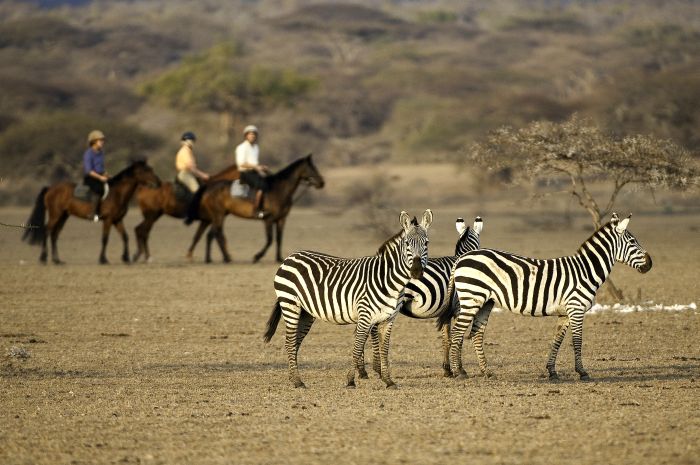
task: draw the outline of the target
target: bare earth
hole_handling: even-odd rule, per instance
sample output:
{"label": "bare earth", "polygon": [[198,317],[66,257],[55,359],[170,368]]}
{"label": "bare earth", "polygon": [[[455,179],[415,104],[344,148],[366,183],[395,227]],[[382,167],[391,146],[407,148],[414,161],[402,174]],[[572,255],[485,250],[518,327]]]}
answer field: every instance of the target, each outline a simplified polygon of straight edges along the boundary
{"label": "bare earth", "polygon": [[[113,234],[109,248],[110,266],[97,266],[101,227],[71,217],[58,245],[67,266],[38,265],[38,249],[19,242],[19,230],[0,227],[0,464],[156,463],[465,463],[683,464],[700,463],[700,316],[697,311],[591,314],[585,318],[584,361],[594,382],[578,382],[569,341],[561,349],[558,366],[562,381],[554,384],[542,377],[555,320],[527,318],[504,313],[493,313],[486,335],[487,356],[496,378],[477,378],[476,359],[469,343],[465,343],[465,364],[471,378],[460,382],[441,377],[440,342],[432,322],[398,318],[392,338],[393,376],[401,388],[389,392],[379,379],[360,380],[357,390],[345,389],[353,329],[316,322],[300,353],[301,374],[309,389],[295,391],[289,383],[281,329],[267,346],[261,337],[275,298],[271,282],[276,269],[272,248],[258,266],[249,262],[262,243],[262,225],[229,217],[226,228],[235,263],[203,265],[201,245],[194,264],[185,263],[184,255],[193,230],[168,217],[156,224],[152,237],[153,264],[121,265],[121,241]],[[644,276],[619,264],[612,276],[629,294],[664,304],[700,303],[697,274],[700,216],[636,216],[629,227],[654,258],[654,269]],[[355,226],[362,213],[358,208],[343,215],[328,215],[313,209],[296,209],[289,218],[284,253],[307,247],[340,256],[372,255],[381,242],[372,232]],[[579,227],[563,231],[528,231],[506,215],[486,216],[481,245],[543,258],[570,254],[590,234]],[[452,226],[456,216],[472,217],[477,212],[434,209],[435,223],[431,233],[431,256],[451,254],[456,236]],[[26,220],[29,209],[0,209],[0,221],[17,224]],[[133,208],[126,221],[132,240],[138,214]],[[12,347],[29,350],[29,359],[7,356]]]}

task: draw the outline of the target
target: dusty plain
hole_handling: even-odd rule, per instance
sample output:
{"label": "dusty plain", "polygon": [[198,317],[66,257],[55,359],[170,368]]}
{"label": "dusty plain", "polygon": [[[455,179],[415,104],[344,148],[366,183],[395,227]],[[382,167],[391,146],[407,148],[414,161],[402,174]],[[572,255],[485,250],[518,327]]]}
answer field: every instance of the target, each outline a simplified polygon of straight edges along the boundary
{"label": "dusty plain", "polygon": [[[193,231],[170,217],[159,220],[152,234],[153,263],[122,265],[120,240],[113,233],[109,246],[110,266],[98,266],[100,226],[71,218],[58,243],[65,266],[38,265],[38,249],[21,243],[17,228],[0,227],[0,464],[65,464],[120,463],[169,464],[362,463],[597,464],[700,464],[700,315],[697,310],[670,312],[597,313],[585,317],[584,360],[594,382],[577,381],[569,337],[559,354],[558,369],[563,380],[554,384],[542,376],[555,321],[493,313],[486,335],[486,351],[496,378],[480,378],[471,346],[465,342],[465,364],[471,378],[460,381],[442,378],[440,342],[432,322],[398,318],[392,338],[391,360],[398,391],[387,391],[379,379],[360,380],[356,390],[345,389],[344,380],[350,361],[352,329],[316,322],[300,351],[300,370],[309,389],[296,391],[289,384],[281,329],[268,345],[260,338],[274,301],[272,279],[276,269],[271,249],[260,265],[249,262],[263,242],[261,223],[228,218],[226,228],[234,263],[203,265],[200,245],[195,263],[187,263],[183,257]],[[644,276],[620,265],[612,272],[615,281],[636,298],[667,304],[699,303],[698,274],[700,215],[638,215],[629,227],[654,258],[654,269]],[[312,208],[296,208],[289,219],[283,252],[309,248],[347,257],[373,254],[382,241],[361,226],[362,207],[340,214]],[[571,254],[587,236],[584,217],[572,229],[530,230],[511,215],[485,213],[482,245],[544,258]],[[472,205],[464,210],[434,208],[435,222],[431,232],[431,256],[450,255],[455,244],[454,218],[477,214]],[[29,209],[1,208],[2,223],[19,224],[26,220]],[[140,215],[133,207],[126,220],[133,244],[133,229]],[[12,348],[29,351],[26,360],[10,355]]]}

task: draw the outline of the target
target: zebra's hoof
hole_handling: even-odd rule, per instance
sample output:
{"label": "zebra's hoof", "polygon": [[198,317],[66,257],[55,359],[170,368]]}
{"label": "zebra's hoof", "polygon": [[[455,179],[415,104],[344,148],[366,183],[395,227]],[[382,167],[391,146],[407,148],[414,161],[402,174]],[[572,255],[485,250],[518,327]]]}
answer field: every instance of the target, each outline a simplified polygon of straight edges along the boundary
{"label": "zebra's hoof", "polygon": [[454,377],[453,376],[453,374],[451,370],[444,370],[443,373],[443,377],[450,378]]}
{"label": "zebra's hoof", "polygon": [[358,374],[358,377],[361,379],[368,379],[369,377],[367,371],[363,370],[360,370]]}
{"label": "zebra's hoof", "polygon": [[584,373],[580,375],[580,380],[585,382],[592,381],[592,378],[586,373]]}
{"label": "zebra's hoof", "polygon": [[455,375],[454,374],[454,379],[459,380],[463,380],[468,379],[468,375],[465,373],[459,373]]}
{"label": "zebra's hoof", "polygon": [[353,380],[348,382],[346,386],[347,389],[355,389],[356,387],[355,381]]}
{"label": "zebra's hoof", "polygon": [[494,377],[494,376],[493,372],[486,370],[488,371],[482,371],[482,376],[485,378],[490,378]]}
{"label": "zebra's hoof", "polygon": [[306,388],[305,384],[301,381],[298,381],[294,383],[294,387],[300,389],[306,389]]}
{"label": "zebra's hoof", "polygon": [[558,381],[560,380],[559,375],[555,372],[550,372],[549,375],[549,380],[552,381]]}
{"label": "zebra's hoof", "polygon": [[398,386],[393,382],[391,382],[387,384],[386,389],[394,390],[398,389]]}

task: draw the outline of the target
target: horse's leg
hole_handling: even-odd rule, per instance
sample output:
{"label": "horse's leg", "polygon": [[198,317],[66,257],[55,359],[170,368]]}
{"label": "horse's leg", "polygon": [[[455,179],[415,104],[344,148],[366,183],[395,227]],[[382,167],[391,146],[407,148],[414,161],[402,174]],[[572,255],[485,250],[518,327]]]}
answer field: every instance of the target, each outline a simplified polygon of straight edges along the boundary
{"label": "horse's leg", "polygon": [[189,261],[193,261],[193,252],[202,235],[206,229],[209,225],[209,223],[202,220],[199,225],[197,230],[193,238],[191,245],[188,250],[186,257]]}
{"label": "horse's leg", "polygon": [[127,264],[130,263],[130,259],[128,245],[128,235],[126,231],[122,221],[120,221],[114,224],[115,227],[121,236],[123,241],[123,248],[122,261]]}
{"label": "horse's leg", "polygon": [[232,260],[227,248],[227,242],[223,230],[223,224],[217,228],[216,238],[222,254],[223,256],[223,261],[226,263],[230,263]]}
{"label": "horse's leg", "polygon": [[103,221],[102,242],[102,246],[99,261],[100,264],[107,264],[109,263],[106,257],[106,249],[109,237],[110,229],[112,225],[111,219],[105,218]]}
{"label": "horse's leg", "polygon": [[265,224],[266,242],[262,249],[257,253],[255,255],[253,259],[253,263],[257,263],[264,255],[268,249],[272,242],[272,228],[273,224],[272,220],[265,220]]}
{"label": "horse's leg", "polygon": [[283,260],[281,253],[281,249],[283,234],[284,227],[286,222],[286,217],[276,220],[276,259],[278,263],[281,263]]}
{"label": "horse's leg", "polygon": [[63,212],[59,218],[53,225],[51,229],[52,260],[54,264],[61,264],[65,263],[61,261],[58,256],[57,245],[57,239],[61,231],[67,220],[69,215],[67,212]]}
{"label": "horse's leg", "polygon": [[136,262],[143,253],[146,262],[150,262],[150,251],[148,246],[148,242],[150,231],[155,223],[162,213],[144,215],[143,221],[138,225],[134,229],[137,241],[137,250],[133,257],[133,262]]}
{"label": "horse's leg", "polygon": [[211,254],[211,244],[216,235],[216,226],[212,224],[207,234],[206,240],[205,255],[205,263],[212,263]]}

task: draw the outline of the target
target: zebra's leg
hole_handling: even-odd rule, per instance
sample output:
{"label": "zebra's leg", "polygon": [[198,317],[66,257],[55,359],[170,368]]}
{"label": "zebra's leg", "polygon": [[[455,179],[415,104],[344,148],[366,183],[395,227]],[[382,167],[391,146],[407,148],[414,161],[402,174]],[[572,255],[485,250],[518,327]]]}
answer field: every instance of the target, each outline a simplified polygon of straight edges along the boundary
{"label": "zebra's leg", "polygon": [[485,354],[483,348],[483,340],[487,323],[492,309],[494,305],[494,301],[487,301],[477,313],[473,321],[469,336],[472,340],[472,343],[477,356],[480,370],[483,375],[487,377],[492,377],[493,373],[488,369]]}
{"label": "zebra's leg", "polygon": [[462,369],[461,358],[462,346],[465,332],[470,328],[475,315],[481,307],[481,302],[474,299],[470,299],[463,304],[460,302],[460,310],[451,329],[450,362],[451,369],[454,377],[459,378],[466,378],[468,374]]}
{"label": "zebra's leg", "polygon": [[[285,338],[285,348],[288,356],[289,372],[289,378],[295,388],[306,388],[300,377],[298,369],[297,358],[298,352],[302,337],[300,339],[300,326],[304,328],[304,323],[299,324],[302,319],[303,312],[299,306],[281,303],[283,311],[283,316],[285,320],[286,333]],[[309,323],[306,332],[308,332]]]}
{"label": "zebra's leg", "polygon": [[589,381],[590,377],[583,367],[582,358],[583,321],[584,311],[580,309],[576,309],[576,310],[569,312],[569,319],[571,323],[572,339],[574,351],[575,363],[575,369],[582,381]]}
{"label": "zebra's leg", "polygon": [[452,371],[450,367],[449,355],[450,349],[450,323],[444,325],[442,329],[442,337],[443,359],[443,365],[442,363],[444,377],[452,377],[453,375]]}
{"label": "zebra's leg", "polygon": [[[370,338],[371,340],[373,357],[372,362],[372,368],[377,374],[382,375],[382,370],[380,350],[380,343],[381,345],[379,330],[378,325],[374,325],[370,331]],[[362,373],[360,373],[360,378],[362,378]]]}
{"label": "zebra's leg", "polygon": [[391,332],[394,322],[393,318],[380,324],[378,330],[380,339],[381,347],[380,351],[381,369],[380,373],[382,381],[385,382],[387,389],[396,389],[397,387],[390,375],[389,353]]}
{"label": "zebra's leg", "polygon": [[551,348],[546,367],[548,371],[550,380],[558,380],[560,376],[556,373],[555,366],[556,360],[559,349],[566,335],[569,325],[569,316],[559,316],[558,319],[554,337]]}
{"label": "zebra's leg", "polygon": [[372,326],[369,319],[369,315],[365,312],[360,312],[358,322],[356,327],[354,345],[352,354],[353,358],[353,362],[352,367],[348,373],[347,380],[347,388],[353,388],[356,386],[355,381],[355,371],[358,370],[364,369],[364,350],[365,344]]}

